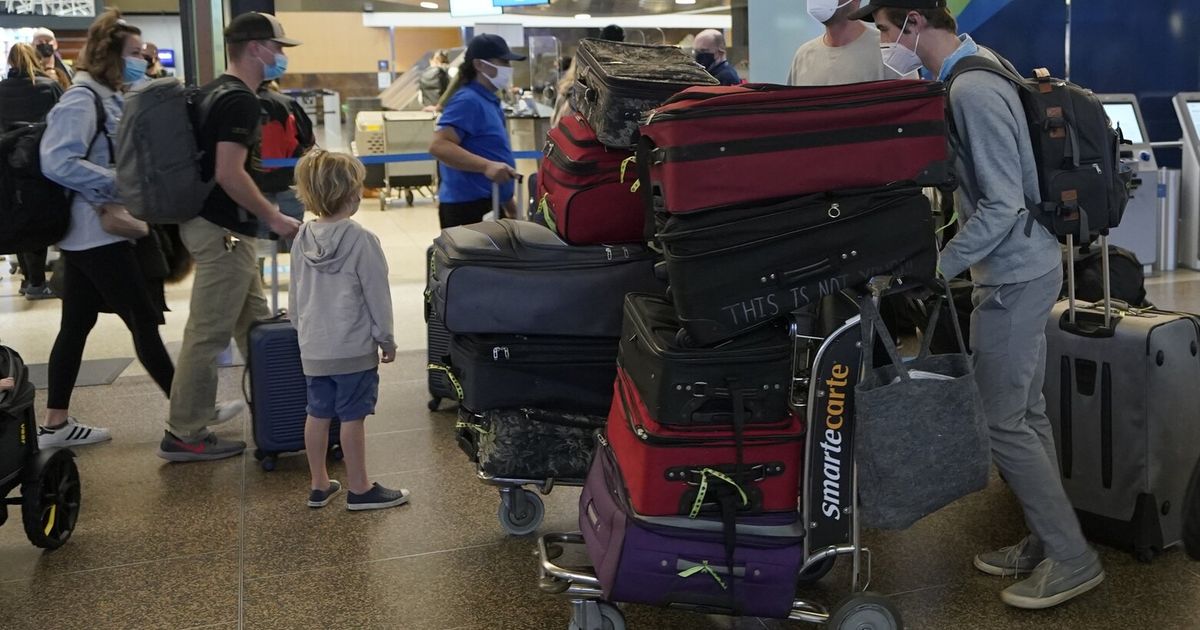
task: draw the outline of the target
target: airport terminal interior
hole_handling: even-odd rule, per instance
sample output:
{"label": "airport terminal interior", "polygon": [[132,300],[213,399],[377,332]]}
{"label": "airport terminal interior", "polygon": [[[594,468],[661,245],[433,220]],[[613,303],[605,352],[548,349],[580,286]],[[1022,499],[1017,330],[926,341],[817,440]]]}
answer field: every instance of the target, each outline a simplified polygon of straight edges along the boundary
{"label": "airport terminal interior", "polygon": [[[20,484],[13,487],[0,533],[0,629],[392,628],[405,630],[576,629],[583,630],[772,629],[813,627],[863,590],[878,595],[911,629],[1200,629],[1200,564],[1176,537],[1148,563],[1127,548],[1094,541],[1106,578],[1090,592],[1046,610],[1021,610],[1003,603],[998,594],[1020,578],[985,575],[971,565],[975,554],[1013,544],[1029,532],[1015,494],[994,467],[986,486],[901,529],[862,529],[857,554],[843,549],[827,575],[797,587],[795,599],[813,603],[792,620],[633,603],[602,604],[595,579],[572,582],[546,574],[546,565],[595,575],[587,549],[542,537],[580,531],[580,484],[526,484],[517,502],[537,501],[545,510],[540,519],[514,536],[512,487],[490,482],[459,446],[459,406],[449,398],[430,410],[428,250],[439,234],[437,165],[427,156],[409,162],[390,157],[428,153],[437,115],[420,79],[440,50],[456,68],[475,35],[499,34],[523,60],[513,62],[516,91],[504,104],[517,173],[538,174],[562,75],[581,41],[616,23],[628,42],[681,47],[690,57],[699,32],[716,28],[731,66],[750,83],[786,84],[797,48],[826,31],[799,0],[388,0],[228,0],[223,8],[189,0],[38,0],[0,3],[0,68],[11,45],[33,42],[36,27],[55,31],[59,58],[72,63],[94,18],[113,5],[154,44],[168,74],[193,84],[220,75],[225,62],[219,27],[245,11],[274,12],[287,36],[300,41],[278,86],[312,118],[317,146],[367,158],[366,190],[354,220],[378,236],[387,260],[397,359],[379,367],[378,407],[365,423],[367,471],[372,482],[412,491],[408,504],[392,509],[348,512],[343,494],[321,510],[305,506],[310,474],[303,451],[261,461],[255,450],[256,419],[248,410],[212,430],[220,437],[250,444],[239,456],[210,462],[170,463],[157,456],[171,406],[138,360],[130,334],[118,316],[102,313],[90,336],[69,412],[83,424],[110,429],[112,441],[72,448],[81,481],[77,520],[66,544],[49,551],[31,545],[23,525]],[[1166,0],[1136,7],[1114,0],[949,0],[960,31],[1008,57],[1023,74],[1040,65],[1094,91],[1128,143],[1125,158],[1138,184],[1110,241],[1137,256],[1149,304],[1167,313],[1200,313],[1200,58],[1191,26],[1200,23],[1200,6],[1190,0]],[[19,352],[37,389],[34,410],[45,421],[47,365],[60,325],[61,299],[26,299],[15,254],[0,260],[0,345]],[[264,294],[273,311],[287,308],[293,259],[272,241],[261,241],[258,252]],[[192,278],[165,286],[168,311],[159,332],[172,358],[177,360],[192,307]],[[232,344],[218,359],[218,401],[244,399],[251,393],[246,361]],[[1200,423],[1195,388],[1177,394],[1176,424]],[[1166,472],[1181,480],[1200,473],[1200,443],[1175,443],[1163,449],[1185,452],[1192,468]],[[676,582],[680,594],[696,579],[723,581],[706,560]],[[896,628],[871,610],[838,628]],[[1152,510],[1200,513],[1200,486],[1183,498],[1197,507],[1162,504]],[[1120,457],[1131,444],[1114,441],[1107,410],[1106,455]],[[1164,416],[1133,420],[1172,441]],[[517,192],[520,217],[538,209],[523,184]],[[741,183],[714,168],[706,175],[734,189]],[[344,463],[330,459],[329,476],[346,482]],[[920,339],[905,335],[899,351],[914,356]],[[1121,303],[1115,308],[1130,322],[1140,316]],[[1144,476],[1162,472],[1152,453]],[[11,439],[16,429],[0,426],[0,439]]]}

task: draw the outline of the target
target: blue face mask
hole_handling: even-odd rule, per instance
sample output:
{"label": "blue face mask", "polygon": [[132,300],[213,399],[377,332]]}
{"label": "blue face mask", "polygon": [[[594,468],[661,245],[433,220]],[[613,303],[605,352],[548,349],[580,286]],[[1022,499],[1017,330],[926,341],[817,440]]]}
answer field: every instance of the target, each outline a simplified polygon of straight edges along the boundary
{"label": "blue face mask", "polygon": [[288,57],[282,53],[274,53],[274,63],[271,65],[264,64],[264,81],[270,81],[278,79],[283,76],[287,69],[288,63]]}
{"label": "blue face mask", "polygon": [[145,78],[147,68],[149,64],[145,59],[139,56],[124,57],[123,81],[128,84],[132,84]]}

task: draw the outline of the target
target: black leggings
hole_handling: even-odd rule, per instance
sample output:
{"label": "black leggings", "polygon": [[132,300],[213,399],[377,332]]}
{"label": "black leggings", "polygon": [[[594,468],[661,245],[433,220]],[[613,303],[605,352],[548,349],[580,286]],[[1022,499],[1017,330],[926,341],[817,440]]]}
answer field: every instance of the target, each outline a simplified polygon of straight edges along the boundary
{"label": "black leggings", "polygon": [[23,275],[22,287],[43,287],[46,283],[46,263],[48,254],[47,249],[44,248],[36,252],[29,252],[17,254],[18,261]]}
{"label": "black leggings", "polygon": [[439,206],[439,217],[441,229],[462,225],[466,225],[480,222],[487,213],[492,211],[493,207],[491,197],[481,200],[459,203],[450,203],[442,202]]}
{"label": "black leggings", "polygon": [[162,391],[169,396],[174,375],[174,367],[160,337],[158,328],[161,314],[152,299],[131,244],[124,241],[84,251],[64,251],[64,290],[60,331],[51,352],[48,373],[48,409],[68,409],[88,335],[97,321],[98,314],[106,307],[120,316],[132,334],[138,359]]}

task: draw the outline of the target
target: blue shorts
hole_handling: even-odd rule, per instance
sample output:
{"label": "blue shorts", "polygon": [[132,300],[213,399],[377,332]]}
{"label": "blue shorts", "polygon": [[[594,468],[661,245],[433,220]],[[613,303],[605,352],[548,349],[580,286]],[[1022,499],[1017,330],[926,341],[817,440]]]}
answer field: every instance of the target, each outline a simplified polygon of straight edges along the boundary
{"label": "blue shorts", "polygon": [[368,415],[373,415],[378,397],[379,381],[378,368],[344,375],[307,377],[307,413],[315,418],[345,421],[361,420]]}

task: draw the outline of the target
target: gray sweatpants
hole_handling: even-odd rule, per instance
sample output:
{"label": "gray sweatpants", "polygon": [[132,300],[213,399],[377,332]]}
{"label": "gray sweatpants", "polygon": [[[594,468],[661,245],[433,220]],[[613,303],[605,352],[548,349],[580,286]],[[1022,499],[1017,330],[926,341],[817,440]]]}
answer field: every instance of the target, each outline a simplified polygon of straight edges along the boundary
{"label": "gray sweatpants", "polygon": [[972,295],[974,310],[971,317],[971,341],[975,372],[989,425],[993,460],[1021,504],[1029,530],[1043,542],[1048,557],[1061,561],[1077,557],[1088,549],[1076,516],[1062,486],[1051,426],[1045,412],[1046,404],[1042,391],[1046,365],[1045,324],[1061,290],[1063,272],[1058,268],[1030,282],[996,286],[977,286]]}

